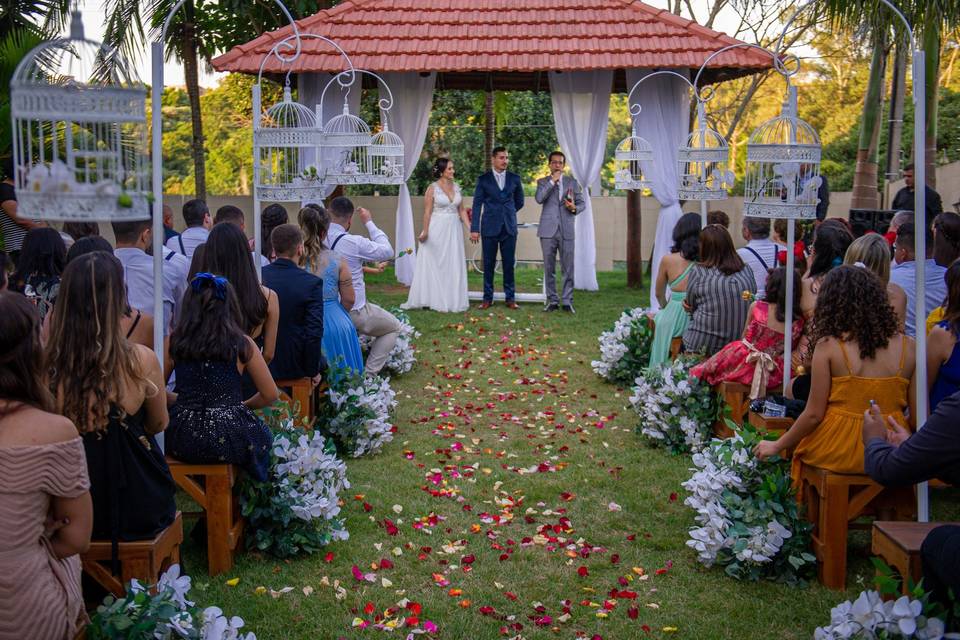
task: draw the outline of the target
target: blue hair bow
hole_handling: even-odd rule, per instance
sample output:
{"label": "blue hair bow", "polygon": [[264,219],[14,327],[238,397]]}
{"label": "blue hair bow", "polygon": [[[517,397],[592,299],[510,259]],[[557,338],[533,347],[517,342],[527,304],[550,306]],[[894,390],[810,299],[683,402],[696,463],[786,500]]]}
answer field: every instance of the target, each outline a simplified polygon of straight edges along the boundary
{"label": "blue hair bow", "polygon": [[227,279],[221,276],[217,276],[208,272],[202,272],[196,274],[191,282],[191,286],[194,292],[198,293],[207,286],[213,286],[215,290],[215,297],[221,300],[225,299],[226,293]]}
{"label": "blue hair bow", "polygon": [[833,259],[832,263],[832,267],[838,267],[842,265],[843,263],[843,258],[842,258],[838,256]]}

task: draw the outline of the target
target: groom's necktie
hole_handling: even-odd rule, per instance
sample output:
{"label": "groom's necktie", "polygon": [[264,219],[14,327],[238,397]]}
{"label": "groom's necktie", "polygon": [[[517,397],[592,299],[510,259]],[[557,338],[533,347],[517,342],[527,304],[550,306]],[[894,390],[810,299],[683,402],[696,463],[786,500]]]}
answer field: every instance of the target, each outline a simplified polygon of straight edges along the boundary
{"label": "groom's necktie", "polygon": [[495,173],[494,174],[497,184],[501,191],[504,189],[504,181],[505,175],[502,173]]}

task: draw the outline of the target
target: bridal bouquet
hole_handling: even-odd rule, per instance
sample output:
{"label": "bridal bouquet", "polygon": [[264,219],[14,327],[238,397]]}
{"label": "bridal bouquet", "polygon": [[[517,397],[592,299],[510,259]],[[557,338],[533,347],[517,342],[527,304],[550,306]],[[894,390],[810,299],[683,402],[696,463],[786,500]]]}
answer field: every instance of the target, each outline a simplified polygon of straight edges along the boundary
{"label": "bridal bouquet", "polygon": [[86,637],[92,640],[147,638],[159,640],[187,639],[192,640],[257,640],[253,633],[241,633],[244,620],[235,616],[228,619],[218,607],[212,606],[202,610],[186,598],[191,588],[191,577],[180,575],[180,566],[174,563],[160,578],[156,586],[156,595],[135,579],[129,581],[124,598],[117,599],[112,595],[107,596],[98,608],[86,630]]}
{"label": "bridal bouquet", "polygon": [[653,325],[645,308],[626,309],[610,330],[603,332],[598,339],[600,347],[600,359],[591,362],[593,370],[607,381],[631,386],[649,364],[649,356],[654,333]]}
{"label": "bridal bouquet", "polygon": [[710,439],[712,425],[719,413],[721,406],[717,396],[706,383],[689,376],[689,370],[696,363],[695,359],[682,357],[670,363],[648,368],[637,379],[629,401],[641,418],[637,430],[653,444],[665,446],[675,453],[684,453],[701,450]]}
{"label": "bridal bouquet", "polygon": [[331,376],[331,385],[329,391],[329,402],[325,403],[316,424],[336,441],[341,451],[353,458],[378,452],[384,444],[392,440],[395,429],[390,420],[390,412],[396,404],[395,393],[390,386],[389,380],[375,376],[364,376],[347,369],[338,369],[335,375]]}
{"label": "bridal bouquet", "polygon": [[682,485],[690,494],[683,503],[696,511],[695,520],[699,526],[690,529],[687,545],[698,552],[698,560],[706,566],[720,565],[733,578],[756,580],[763,578],[799,583],[815,566],[815,557],[808,552],[811,525],[799,514],[787,463],[779,459],[760,462],[751,452],[762,437],[747,425],[730,438],[723,440],[714,440],[704,451],[693,454],[694,475]]}
{"label": "bridal bouquet", "polygon": [[348,534],[339,515],[339,492],[350,487],[344,462],[337,458],[334,444],[318,431],[308,432],[295,428],[289,412],[282,409],[267,410],[274,435],[269,477],[266,482],[258,482],[247,477],[242,481],[240,496],[242,512],[252,532],[247,538],[247,545],[283,558],[302,552],[311,553],[333,541],[347,539]]}
{"label": "bridal bouquet", "polygon": [[[396,375],[401,375],[410,371],[413,367],[416,361],[414,345],[412,341],[421,335],[410,322],[409,317],[406,312],[398,308],[393,308],[389,310],[400,322],[400,331],[395,345],[389,354],[384,368]],[[368,352],[374,338],[370,336],[360,335],[361,348],[364,354]]]}

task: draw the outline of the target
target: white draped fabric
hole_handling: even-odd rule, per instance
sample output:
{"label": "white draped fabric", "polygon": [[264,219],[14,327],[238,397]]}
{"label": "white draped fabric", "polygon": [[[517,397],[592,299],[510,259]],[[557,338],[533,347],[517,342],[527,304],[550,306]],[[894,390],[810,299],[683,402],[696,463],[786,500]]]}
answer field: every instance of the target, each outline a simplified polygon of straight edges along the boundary
{"label": "white draped fabric", "polygon": [[573,175],[584,189],[585,208],[575,219],[575,256],[574,280],[576,289],[597,290],[595,233],[591,200],[588,189],[598,178],[605,159],[609,106],[613,75],[612,69],[576,72],[550,72],[549,77],[556,133],[561,148],[565,154]]}
{"label": "white draped fabric", "polygon": [[[322,110],[322,120],[321,125],[333,117],[342,113],[345,96],[347,100],[349,111],[354,115],[358,114],[361,97],[360,83],[362,78],[357,77],[355,84],[348,93],[337,82],[331,83],[324,96],[322,92],[334,75],[330,73],[303,73],[298,75],[298,101],[318,113],[317,107],[323,99]],[[303,154],[303,161],[305,166],[316,162],[315,149],[306,149]],[[334,160],[333,156],[320,158],[324,164],[329,164]],[[332,193],[336,186],[331,185],[326,190],[325,197]]]}
{"label": "white draped fabric", "polygon": [[[668,253],[672,244],[672,230],[683,213],[678,198],[678,150],[684,144],[689,133],[690,105],[689,86],[677,77],[662,75],[643,82],[631,98],[631,105],[639,104],[642,110],[637,118],[638,134],[649,142],[654,150],[654,162],[643,164],[642,169],[652,184],[652,193],[661,206],[657,223],[652,262],[652,283],[656,280],[661,259]],[[653,71],[649,70],[628,69],[626,73],[627,87],[632,88],[636,82]],[[660,308],[652,285],[650,295],[650,306],[655,310]]]}
{"label": "white draped fabric", "polygon": [[[425,141],[436,80],[436,74],[432,72],[424,77],[418,73],[388,73],[383,75],[393,94],[394,104],[389,113],[388,120],[390,129],[399,135],[404,143],[404,180],[409,179],[420,157]],[[413,213],[409,190],[405,182],[400,186],[396,218],[395,252],[399,253],[415,247]],[[412,283],[415,266],[415,255],[410,253],[396,260],[396,276],[398,281],[408,286]],[[382,98],[385,93],[381,86],[380,91]]]}

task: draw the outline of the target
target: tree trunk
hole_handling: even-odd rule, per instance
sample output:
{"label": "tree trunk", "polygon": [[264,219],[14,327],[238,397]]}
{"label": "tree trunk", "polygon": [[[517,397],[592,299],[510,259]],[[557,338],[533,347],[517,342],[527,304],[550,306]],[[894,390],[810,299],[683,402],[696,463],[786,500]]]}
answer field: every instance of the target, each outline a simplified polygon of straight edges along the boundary
{"label": "tree trunk", "polygon": [[851,209],[879,209],[878,176],[878,145],[881,121],[886,52],[886,39],[884,34],[878,32],[874,34],[872,41],[873,49],[867,91],[864,101],[851,203]]}
{"label": "tree trunk", "polygon": [[884,206],[889,207],[887,188],[888,183],[899,178],[900,174],[905,90],[906,90],[906,75],[907,53],[909,49],[909,43],[901,40],[897,44],[894,59],[893,75],[891,84],[890,113],[888,128],[886,167],[884,187]]}
{"label": "tree trunk", "polygon": [[629,190],[627,194],[627,246],[626,250],[627,270],[627,285],[631,288],[642,288],[643,284],[642,245],[641,190]]}
{"label": "tree trunk", "polygon": [[495,128],[496,122],[494,105],[495,99],[495,94],[493,90],[488,90],[485,94],[484,119],[484,155],[485,169],[490,170],[492,166],[491,159],[495,138]]}
{"label": "tree trunk", "polygon": [[191,113],[192,135],[192,152],[194,164],[195,182],[195,198],[206,200],[204,143],[200,99],[200,90],[199,86],[196,31],[194,11],[194,5],[192,1],[188,1],[185,5],[186,15],[183,32],[182,53],[181,58],[183,62],[185,79]]}
{"label": "tree trunk", "polygon": [[939,87],[939,72],[942,16],[935,7],[935,3],[931,3],[928,8],[926,22],[923,35],[923,45],[925,54],[926,102],[926,130],[925,149],[926,181],[932,188],[936,189],[936,153]]}

